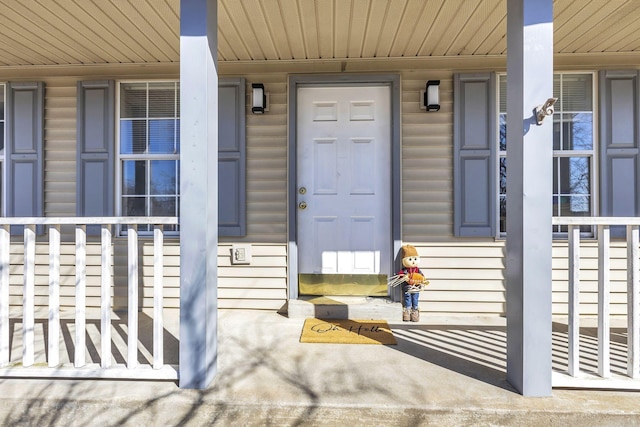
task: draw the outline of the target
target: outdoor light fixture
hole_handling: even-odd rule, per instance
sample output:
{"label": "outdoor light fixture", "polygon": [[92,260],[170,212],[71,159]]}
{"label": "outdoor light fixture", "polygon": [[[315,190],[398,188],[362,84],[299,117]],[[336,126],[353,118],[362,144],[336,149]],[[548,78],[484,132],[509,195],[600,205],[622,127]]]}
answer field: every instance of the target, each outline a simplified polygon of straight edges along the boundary
{"label": "outdoor light fixture", "polygon": [[558,98],[548,98],[546,102],[542,105],[537,106],[535,110],[537,125],[542,125],[543,121],[546,116],[552,116],[554,113],[554,105]]}
{"label": "outdoor light fixture", "polygon": [[257,114],[264,114],[267,102],[266,101],[266,95],[263,83],[253,83],[252,86],[253,93],[252,108],[252,113]]}
{"label": "outdoor light fixture", "polygon": [[440,80],[429,80],[426,84],[426,89],[424,95],[424,108],[428,111],[437,111],[440,109],[439,96],[439,88]]}

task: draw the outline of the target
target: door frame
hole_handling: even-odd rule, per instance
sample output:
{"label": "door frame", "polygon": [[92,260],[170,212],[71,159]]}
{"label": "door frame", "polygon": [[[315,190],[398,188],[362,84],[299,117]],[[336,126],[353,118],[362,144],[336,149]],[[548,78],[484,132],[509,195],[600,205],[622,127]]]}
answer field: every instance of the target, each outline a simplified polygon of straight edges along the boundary
{"label": "door frame", "polygon": [[312,75],[290,75],[288,83],[288,177],[288,278],[288,299],[298,299],[298,257],[297,234],[297,95],[299,86],[336,86],[363,85],[388,86],[391,90],[390,108],[391,150],[391,218],[391,241],[393,246],[390,259],[381,261],[389,267],[389,271],[393,271],[396,264],[395,254],[399,253],[401,245],[401,168],[400,107],[401,95],[399,74],[316,74]]}

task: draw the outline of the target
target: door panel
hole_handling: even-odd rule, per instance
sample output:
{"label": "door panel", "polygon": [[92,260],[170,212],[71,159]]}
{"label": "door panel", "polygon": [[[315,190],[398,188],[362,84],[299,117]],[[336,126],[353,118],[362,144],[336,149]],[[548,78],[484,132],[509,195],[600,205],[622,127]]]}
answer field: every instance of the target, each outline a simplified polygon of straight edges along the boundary
{"label": "door panel", "polygon": [[[390,88],[386,86],[366,86],[342,87],[303,87],[298,90],[297,180],[299,271],[302,275],[316,274],[367,275],[389,274],[391,242]],[[379,285],[380,279],[374,281]]]}

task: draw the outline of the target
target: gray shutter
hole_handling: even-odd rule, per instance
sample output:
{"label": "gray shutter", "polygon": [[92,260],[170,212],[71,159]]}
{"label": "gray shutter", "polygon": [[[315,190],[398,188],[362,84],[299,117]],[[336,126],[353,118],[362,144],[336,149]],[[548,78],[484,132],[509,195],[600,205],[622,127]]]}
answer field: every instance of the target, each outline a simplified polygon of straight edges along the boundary
{"label": "gray shutter", "polygon": [[112,216],[114,212],[114,130],[115,112],[114,103],[115,85],[113,81],[80,81],[77,86],[77,193],[76,198],[77,216]]}
{"label": "gray shutter", "polygon": [[8,83],[6,117],[6,129],[7,141],[5,149],[7,164],[7,215],[11,217],[42,217],[44,212],[43,193],[43,150],[44,86],[42,82]]}
{"label": "gray shutter", "polygon": [[497,199],[496,194],[496,123],[495,76],[492,72],[480,74],[454,74],[454,235],[462,237],[488,237],[495,236]]}
{"label": "gray shutter", "polygon": [[245,84],[244,79],[221,79],[219,83],[219,121],[218,125],[219,145],[218,175],[219,179],[219,236],[244,236],[246,232],[246,184],[245,113]]}
{"label": "gray shutter", "polygon": [[[638,70],[628,70],[624,71],[603,71],[599,73],[600,127],[600,150],[601,188],[601,216],[634,217],[640,214],[638,191],[638,165],[639,147],[638,143],[639,121],[638,101],[640,101],[638,83]],[[611,232],[612,236],[624,237],[624,227],[612,227]]]}

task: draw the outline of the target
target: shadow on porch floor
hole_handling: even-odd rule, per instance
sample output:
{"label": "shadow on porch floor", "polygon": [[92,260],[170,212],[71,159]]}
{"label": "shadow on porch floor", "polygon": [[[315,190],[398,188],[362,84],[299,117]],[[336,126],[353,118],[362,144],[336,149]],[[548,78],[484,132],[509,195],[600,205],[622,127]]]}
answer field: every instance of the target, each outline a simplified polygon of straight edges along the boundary
{"label": "shadow on porch floor", "polygon": [[[435,423],[442,425],[578,425],[634,425],[640,415],[639,393],[617,391],[554,390],[552,397],[523,399],[505,380],[505,318],[435,318],[428,316],[420,323],[389,322],[399,344],[393,345],[305,344],[298,341],[304,319],[290,319],[274,313],[242,310],[220,310],[218,326],[219,346],[217,375],[210,387],[204,390],[183,390],[172,382],[144,381],[79,381],[3,379],[0,384],[0,424],[95,425],[200,425],[204,424],[239,425],[417,425]],[[566,334],[559,323],[554,325],[554,366],[560,368]],[[588,345],[590,331],[585,329],[583,343]],[[624,359],[625,355],[616,351],[616,358]],[[585,347],[585,364],[590,360]]]}

